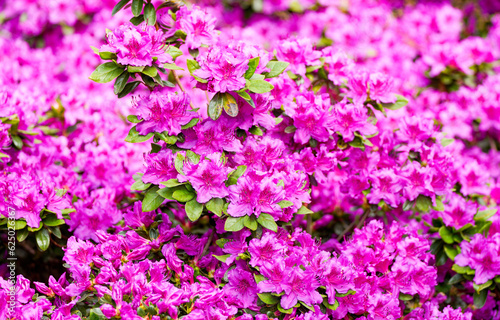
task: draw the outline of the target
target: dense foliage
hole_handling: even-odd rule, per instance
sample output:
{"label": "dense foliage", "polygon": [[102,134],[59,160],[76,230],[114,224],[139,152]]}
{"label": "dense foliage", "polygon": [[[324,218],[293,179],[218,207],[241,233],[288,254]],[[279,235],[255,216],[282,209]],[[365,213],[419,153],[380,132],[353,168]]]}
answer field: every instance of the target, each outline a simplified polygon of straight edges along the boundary
{"label": "dense foliage", "polygon": [[[0,146],[0,217],[2,261],[0,265],[0,320],[207,319],[221,320],[314,319],[500,319],[500,89],[500,4],[496,0],[407,3],[395,0],[246,0],[242,1],[88,0],[1,1]],[[12,250],[8,227],[16,229],[16,250]],[[11,277],[12,258],[17,260],[17,277]]]}

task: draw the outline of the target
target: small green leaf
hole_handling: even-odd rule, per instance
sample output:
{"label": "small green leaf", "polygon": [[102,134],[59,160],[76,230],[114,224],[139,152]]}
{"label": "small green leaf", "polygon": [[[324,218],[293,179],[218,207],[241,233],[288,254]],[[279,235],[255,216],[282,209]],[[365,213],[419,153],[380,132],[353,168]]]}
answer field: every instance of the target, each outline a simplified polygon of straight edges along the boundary
{"label": "small green leaf", "polygon": [[190,162],[194,164],[198,164],[200,161],[201,156],[195,153],[190,150],[187,150],[186,153],[186,157],[188,160]]}
{"label": "small green leaf", "polygon": [[430,198],[426,196],[421,195],[420,194],[416,200],[416,209],[420,212],[428,212],[431,206],[432,206],[432,202]]}
{"label": "small green leaf", "polygon": [[453,235],[451,231],[451,230],[444,226],[439,229],[439,234],[444,242],[448,244],[453,244],[454,242]]}
{"label": "small green leaf", "polygon": [[483,221],[487,220],[496,214],[497,210],[498,209],[485,209],[487,210],[478,211],[474,218],[475,221],[479,221],[483,220]]}
{"label": "small green leaf", "polygon": [[116,4],[112,11],[112,15],[114,15],[122,9],[126,4],[130,2],[130,0],[122,0]]}
{"label": "small green leaf", "polygon": [[179,182],[178,179],[174,178],[175,179],[170,179],[164,182],[161,182],[161,184],[165,186],[170,188],[173,187],[181,185],[186,184],[185,182]]}
{"label": "small green leaf", "polygon": [[432,209],[439,212],[443,212],[444,210],[444,205],[441,199],[440,198],[436,198],[436,206],[431,207],[434,208]]}
{"label": "small green leaf", "polygon": [[132,12],[135,17],[137,17],[142,13],[143,5],[144,0],[133,0],[132,3]]}
{"label": "small green leaf", "polygon": [[479,309],[483,307],[485,304],[488,294],[488,290],[482,290],[480,293],[474,292],[473,297],[474,302],[474,306]]}
{"label": "small green leaf", "polygon": [[121,75],[116,78],[114,85],[114,94],[118,95],[121,91],[122,92],[125,87],[130,76],[131,75],[127,72],[123,72]]}
{"label": "small green leaf", "polygon": [[14,226],[15,230],[19,230],[25,228],[27,224],[28,223],[24,220],[16,220]]}
{"label": "small green leaf", "polygon": [[113,52],[99,52],[99,56],[104,60],[113,60],[117,58],[117,54]]}
{"label": "small green leaf", "polygon": [[26,228],[23,229],[16,232],[16,237],[18,242],[22,242],[23,241],[28,237],[29,233],[28,229]]}
{"label": "small green leaf", "polygon": [[[188,217],[191,221],[195,221],[198,220],[201,215],[203,211],[203,205],[197,202],[196,199],[191,199],[193,200],[188,201],[185,206],[185,210]],[[175,191],[174,193],[174,198],[175,196]]]}
{"label": "small green leaf", "polygon": [[400,95],[397,94],[395,95],[397,99],[396,102],[392,103],[382,103],[382,106],[387,109],[392,110],[397,110],[407,105],[408,104],[408,100],[404,97]]}
{"label": "small green leaf", "polygon": [[244,223],[245,227],[249,228],[249,229],[254,231],[257,230],[258,224],[254,216],[245,216]]}
{"label": "small green leaf", "polygon": [[444,248],[444,250],[447,256],[452,260],[458,255],[458,250],[452,246],[450,245],[445,245]]}
{"label": "small green leaf", "polygon": [[336,296],[337,297],[343,297],[351,295],[353,295],[357,292],[355,290],[349,289],[349,291],[345,293],[338,293],[337,291]]}
{"label": "small green leaf", "polygon": [[208,110],[207,108],[208,115],[212,120],[216,120],[221,116],[223,107],[224,107],[224,103],[223,94],[219,93],[217,93],[217,95],[216,93],[210,102],[209,101]]}
{"label": "small green leaf", "polygon": [[171,45],[167,47],[166,52],[167,53],[171,55],[173,60],[175,60],[175,59],[183,54],[181,50],[176,47]]}
{"label": "small green leaf", "polygon": [[142,202],[142,211],[145,212],[153,211],[157,209],[162,204],[165,199],[157,192],[159,190],[158,186],[154,186],[146,192],[145,196]]}
{"label": "small green leaf", "polygon": [[441,140],[441,144],[444,148],[445,147],[449,145],[454,142],[455,139],[447,138],[445,138]]}
{"label": "small green leaf", "polygon": [[52,227],[61,225],[65,223],[66,222],[62,219],[58,219],[56,215],[50,214],[52,215],[49,215],[44,219],[43,220],[44,225],[50,226]]}
{"label": "small green leaf", "polygon": [[237,180],[244,174],[247,168],[247,166],[243,165],[241,165],[237,167],[237,169],[230,173],[230,174],[226,183],[226,186],[234,185],[237,184]]}
{"label": "small green leaf", "polygon": [[473,283],[473,287],[475,291],[479,293],[480,292],[490,287],[493,282],[492,280],[489,280],[483,284],[479,285]]}
{"label": "small green leaf", "polygon": [[47,250],[50,244],[50,235],[47,229],[44,228],[36,232],[36,236],[35,234],[37,244],[40,250],[43,251]]}
{"label": "small green leaf", "polygon": [[145,67],[143,71],[142,72],[147,75],[153,78],[157,76],[158,72],[157,68],[153,66],[149,67]]}
{"label": "small green leaf", "polygon": [[175,158],[174,161],[174,166],[178,173],[184,175],[183,171],[183,167],[185,158],[185,156],[180,153],[177,153]]}
{"label": "small green leaf", "polygon": [[138,191],[143,191],[147,189],[151,186],[151,183],[145,184],[142,180],[138,180],[134,182],[131,187],[131,190]]}
{"label": "small green leaf", "polygon": [[106,62],[106,63],[99,65],[90,76],[89,78],[94,81],[100,83],[106,83],[112,81],[124,72],[124,68],[121,67],[114,62]]}
{"label": "small green leaf", "polygon": [[328,309],[332,310],[336,310],[338,308],[339,304],[338,300],[335,300],[335,303],[333,305],[328,302],[328,298],[325,297],[323,301],[323,305]]}
{"label": "small green leaf", "polygon": [[181,129],[185,130],[193,127],[198,123],[200,119],[198,118],[194,118],[192,119],[186,124],[181,126]]}
{"label": "small green leaf", "polygon": [[254,108],[256,108],[255,104],[253,100],[249,94],[245,91],[241,91],[243,92],[237,92],[240,97],[242,98]]}
{"label": "small green leaf", "polygon": [[452,267],[452,270],[460,274],[466,274],[470,275],[475,274],[475,271],[468,266],[463,267],[459,266],[456,264],[455,263]]}
{"label": "small green leaf", "polygon": [[186,62],[188,69],[191,74],[195,71],[201,68],[199,64],[196,60],[188,59],[187,58]]}
{"label": "small green leaf", "polygon": [[180,202],[187,202],[194,198],[196,195],[196,194],[185,189],[181,189],[174,191],[172,195],[174,199]]}
{"label": "small green leaf", "polygon": [[126,84],[124,88],[117,96],[118,98],[122,98],[129,94],[130,93],[135,90],[140,83],[139,81],[134,81]]}
{"label": "small green leaf", "polygon": [[141,122],[144,120],[140,119],[137,119],[139,118],[135,115],[128,115],[127,118],[128,121],[132,123],[136,123],[136,124]]}
{"label": "small green leaf", "polygon": [[269,61],[269,63],[265,66],[270,69],[270,73],[269,71],[266,75],[266,78],[271,78],[279,76],[280,74],[284,72],[284,70],[288,67],[289,63],[288,62],[278,61]]}
{"label": "small green leaf", "polygon": [[399,300],[405,301],[409,301],[413,299],[413,295],[401,293],[399,295]]}
{"label": "small green leaf", "polygon": [[302,206],[297,212],[297,214],[303,215],[308,214],[313,214],[314,212],[307,208],[308,207]]}
{"label": "small green leaf", "polygon": [[153,133],[149,133],[149,134],[145,136],[138,133],[136,129],[136,126],[135,126],[131,128],[126,138],[125,139],[126,142],[135,143],[137,143],[144,142],[148,140],[154,135]]}
{"label": "small green leaf", "polygon": [[218,260],[224,263],[226,262],[227,258],[228,258],[232,255],[229,254],[224,255],[220,256],[215,255],[211,255],[214,257]]}
{"label": "small green leaf", "polygon": [[229,231],[235,232],[239,231],[244,228],[244,217],[228,217],[225,222],[224,230]]}
{"label": "small green leaf", "polygon": [[275,296],[274,297],[271,293],[267,293],[258,293],[258,298],[259,296],[260,300],[266,304],[271,305],[277,304],[279,302],[279,298]]}
{"label": "small green leaf", "polygon": [[285,309],[281,306],[281,302],[280,304],[277,304],[277,307],[278,309],[281,313],[290,314],[293,312],[293,307],[289,309]]}
{"label": "small green leaf", "polygon": [[238,106],[236,100],[231,94],[227,92],[223,94],[223,107],[226,113],[227,114],[232,117],[236,117],[237,116],[239,111]]}
{"label": "small green leaf", "polygon": [[151,3],[147,3],[144,7],[144,17],[148,24],[152,26],[156,24],[156,20],[157,18],[155,8],[153,4]]}
{"label": "small green leaf", "polygon": [[220,217],[222,215],[222,211],[224,204],[224,200],[220,198],[214,198],[210,199],[206,204],[206,208],[210,211],[214,213],[218,216]]}
{"label": "small green leaf", "polygon": [[142,23],[144,22],[144,15],[142,14],[137,17],[134,17],[130,19],[130,21],[133,25],[137,26]]}
{"label": "small green leaf", "polygon": [[262,227],[266,228],[275,232],[277,232],[277,225],[273,217],[270,215],[266,213],[261,213],[257,219],[257,221]]}
{"label": "small green leaf", "polygon": [[463,276],[460,274],[455,274],[453,277],[452,276],[448,282],[449,285],[453,285],[459,283],[464,280],[465,280]]}
{"label": "small green leaf", "polygon": [[248,88],[251,92],[258,93],[266,93],[271,91],[274,87],[272,84],[264,80],[251,80],[248,87]]}
{"label": "small green leaf", "polygon": [[254,74],[258,66],[260,59],[260,57],[256,57],[249,60],[248,67],[247,71],[245,72],[244,77],[246,79],[250,79]]}
{"label": "small green leaf", "polygon": [[171,70],[184,70],[184,69],[178,66],[173,63],[166,63],[164,65],[163,63],[163,67],[166,69]]}
{"label": "small green leaf", "polygon": [[131,73],[141,73],[145,68],[145,66],[133,66],[129,65],[127,68],[127,71]]}
{"label": "small green leaf", "polygon": [[278,204],[281,208],[285,208],[293,206],[293,202],[285,200],[283,200],[278,203]]}
{"label": "small green leaf", "polygon": [[253,125],[255,126],[252,126],[249,130],[249,132],[255,135],[259,136],[263,136],[263,132],[260,127]]}

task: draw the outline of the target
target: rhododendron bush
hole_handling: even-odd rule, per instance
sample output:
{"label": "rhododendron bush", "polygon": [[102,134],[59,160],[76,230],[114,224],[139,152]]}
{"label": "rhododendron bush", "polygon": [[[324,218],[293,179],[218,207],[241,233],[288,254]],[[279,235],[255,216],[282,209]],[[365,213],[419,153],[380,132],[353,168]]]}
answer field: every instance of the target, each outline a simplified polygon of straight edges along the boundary
{"label": "rhododendron bush", "polygon": [[500,1],[299,0],[191,1],[143,0],[20,0],[0,2],[0,84],[0,320],[81,319],[191,320],[434,319],[500,319],[500,43]]}

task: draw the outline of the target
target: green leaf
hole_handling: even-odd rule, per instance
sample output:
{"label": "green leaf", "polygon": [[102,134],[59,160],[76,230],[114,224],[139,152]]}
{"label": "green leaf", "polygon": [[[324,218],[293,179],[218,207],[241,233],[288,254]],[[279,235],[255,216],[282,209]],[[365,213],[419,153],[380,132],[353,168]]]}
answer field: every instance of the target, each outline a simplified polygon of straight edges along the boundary
{"label": "green leaf", "polygon": [[29,234],[29,232],[27,228],[20,230],[16,232],[16,237],[18,242],[21,242],[25,240]]}
{"label": "green leaf", "polygon": [[308,214],[313,214],[314,212],[307,208],[308,207],[302,206],[297,212],[297,214],[303,215]]}
{"label": "green leaf", "polygon": [[441,199],[440,198],[436,198],[436,206],[432,206],[433,210],[441,212],[445,211],[444,210],[444,205]]}
{"label": "green leaf", "polygon": [[285,200],[283,200],[278,203],[278,204],[281,208],[285,208],[293,206],[293,202]]}
{"label": "green leaf", "polygon": [[245,216],[244,219],[244,226],[254,231],[257,230],[258,224],[254,216]]}
{"label": "green leaf", "polygon": [[200,161],[201,156],[195,153],[190,150],[187,150],[186,152],[186,156],[189,162],[193,163],[194,164],[198,164]]}
{"label": "green leaf", "polygon": [[188,59],[187,58],[186,62],[188,69],[191,74],[195,71],[201,68],[199,64],[196,60]]}
{"label": "green leaf", "polygon": [[460,274],[455,274],[453,277],[452,276],[448,282],[449,285],[453,285],[459,283],[464,280],[464,277]]}
{"label": "green leaf", "polygon": [[171,45],[167,47],[166,52],[167,53],[171,55],[173,60],[175,60],[175,59],[183,54],[181,50],[176,47]]}
{"label": "green leaf", "polygon": [[248,88],[251,92],[258,93],[266,93],[271,91],[274,87],[272,84],[264,80],[251,80],[248,87]]}
{"label": "green leaf", "polygon": [[223,106],[226,113],[227,114],[232,117],[236,117],[238,114],[239,109],[235,98],[229,93],[228,94],[227,92],[223,94]]}
{"label": "green leaf", "polygon": [[413,295],[401,293],[399,295],[399,300],[405,301],[409,301],[413,299]]}
{"label": "green leaf", "polygon": [[174,199],[180,202],[187,202],[194,198],[196,195],[196,194],[185,189],[181,189],[174,191],[172,195]]}
{"label": "green leaf", "polygon": [[485,304],[488,294],[488,290],[484,290],[479,293],[475,292],[474,291],[473,298],[474,302],[474,306],[479,309],[483,307]]}
{"label": "green leaf", "polygon": [[257,219],[257,221],[262,227],[266,228],[275,232],[277,232],[277,225],[273,217],[270,215],[266,213],[261,213]]}
{"label": "green leaf", "polygon": [[[185,210],[188,217],[191,221],[195,221],[198,220],[201,215],[203,211],[203,205],[197,202],[196,199],[191,199],[193,200],[188,201],[185,206]],[[175,193],[174,191],[174,195],[175,197]]]}
{"label": "green leaf", "polygon": [[229,231],[235,232],[239,231],[244,228],[244,218],[246,217],[228,217],[225,222],[224,230]]}
{"label": "green leaf", "polygon": [[328,302],[328,298],[325,297],[323,301],[323,305],[328,309],[332,310],[336,310],[338,308],[339,304],[338,300],[335,300],[335,303],[333,305]]}
{"label": "green leaf", "polygon": [[44,228],[36,232],[36,236],[35,234],[37,244],[40,250],[43,251],[47,250],[50,244],[50,235],[47,229]]}
{"label": "green leaf", "polygon": [[220,217],[222,215],[222,211],[224,204],[224,200],[220,198],[214,198],[210,199],[206,204],[206,208],[210,211],[214,213],[218,216]]}
{"label": "green leaf", "polygon": [[420,194],[416,200],[416,209],[420,212],[428,212],[431,206],[432,206],[432,202],[430,198],[426,196],[421,195]]}
{"label": "green leaf", "polygon": [[278,309],[281,313],[290,314],[293,312],[293,307],[289,309],[285,309],[280,305],[282,304],[277,304],[277,307]]}
{"label": "green leaf", "polygon": [[114,94],[118,95],[121,91],[122,92],[125,87],[130,76],[131,75],[127,72],[123,72],[121,75],[116,78],[114,85]]}
{"label": "green leaf", "polygon": [[170,187],[175,187],[177,186],[187,184],[184,182],[179,182],[178,179],[174,178],[175,179],[170,179],[164,182],[161,182],[161,184],[167,187],[172,188]]}
{"label": "green leaf", "polygon": [[493,282],[492,280],[489,280],[483,284],[479,285],[473,283],[473,287],[475,291],[479,293],[480,292],[490,287]]}
{"label": "green leaf", "polygon": [[147,189],[151,186],[151,183],[145,184],[142,180],[138,180],[134,182],[131,187],[131,190],[139,191],[143,191]]}
{"label": "green leaf", "polygon": [[145,66],[133,66],[129,65],[127,68],[127,71],[131,73],[141,73],[145,68]]}
{"label": "green leaf", "polygon": [[159,187],[158,186],[154,186],[147,191],[144,198],[142,202],[142,211],[145,212],[153,211],[160,207],[160,206],[163,202],[165,199],[158,193]]}
{"label": "green leaf", "polygon": [[237,180],[244,174],[247,168],[247,166],[243,165],[239,165],[241,166],[238,166],[236,170],[235,170],[230,174],[226,183],[226,186],[234,185],[237,184]]}
{"label": "green leaf", "polygon": [[227,258],[228,258],[232,255],[229,254],[224,255],[220,256],[215,255],[211,255],[214,257],[218,260],[224,263],[226,262]]}
{"label": "green leaf", "polygon": [[454,242],[453,235],[451,231],[451,230],[444,226],[439,229],[439,234],[444,242],[448,244],[453,244]]}
{"label": "green leaf", "polygon": [[163,67],[166,69],[171,70],[184,70],[184,69],[178,66],[173,63],[166,63],[164,65],[163,63]]}
{"label": "green leaf", "polygon": [[19,230],[25,228],[27,224],[28,223],[24,220],[16,220],[14,226],[15,230]]}
{"label": "green leaf", "polygon": [[50,227],[48,228],[50,232],[51,233],[55,235],[53,236],[55,236],[59,239],[63,238],[62,237],[62,235],[59,227]]}
{"label": "green leaf", "polygon": [[148,140],[154,135],[153,133],[149,133],[149,134],[145,136],[138,133],[136,129],[136,126],[135,126],[131,128],[126,138],[125,139],[126,142],[135,143],[137,143],[144,142]]}
{"label": "green leaf", "polygon": [[255,126],[252,126],[249,130],[249,132],[255,135],[259,136],[263,136],[263,132],[260,128],[260,127],[253,125]]}
{"label": "green leaf", "polygon": [[174,161],[174,166],[178,173],[184,175],[183,170],[183,166],[185,158],[181,153],[177,153],[175,158]]}
{"label": "green leaf", "polygon": [[106,83],[112,81],[124,72],[124,68],[121,67],[114,62],[106,62],[106,63],[99,65],[90,76],[89,78],[94,81],[100,83]]}
{"label": "green leaf", "polygon": [[130,2],[130,0],[122,0],[116,4],[112,11],[112,15],[114,15],[122,9],[126,4]]}
{"label": "green leaf", "polygon": [[216,93],[210,102],[209,101],[208,110],[207,108],[208,115],[212,120],[216,120],[221,116],[223,107],[224,107],[224,103],[223,94],[219,93],[217,93],[217,95]]}
{"label": "green leaf", "polygon": [[472,273],[475,270],[472,270],[469,266],[463,267],[459,266],[456,264],[454,264],[451,269],[459,274],[473,274],[476,272]]}
{"label": "green leaf", "polygon": [[16,135],[15,135],[11,137],[12,139],[13,144],[17,149],[21,150],[23,146],[23,142],[20,136]]}
{"label": "green leaf", "polygon": [[347,143],[352,147],[364,149],[364,145],[362,140],[361,138],[356,136],[352,141],[351,141]]}
{"label": "green leaf", "polygon": [[485,209],[487,210],[478,211],[474,218],[475,221],[479,221],[483,220],[483,221],[487,220],[496,214],[497,210],[498,209]]}
{"label": "green leaf", "polygon": [[148,24],[148,25],[152,25],[151,26],[156,24],[156,20],[157,18],[155,8],[153,4],[151,3],[147,3],[144,8],[144,17]]}
{"label": "green leaf", "polygon": [[145,67],[143,71],[143,73],[153,78],[157,76],[158,72],[157,68],[153,66],[149,67]]}
{"label": "green leaf", "polygon": [[248,68],[244,75],[245,80],[246,79],[250,79],[254,74],[258,66],[260,59],[260,57],[256,57],[256,58],[249,59],[248,66]]}
{"label": "green leaf", "polygon": [[132,12],[135,17],[139,16],[142,13],[143,3],[145,1],[141,0],[133,0],[132,3]]}
{"label": "green leaf", "polygon": [[288,62],[278,61],[269,61],[269,63],[265,66],[270,69],[270,73],[269,71],[266,75],[266,78],[271,78],[279,76],[280,74],[284,72],[284,70],[288,67],[289,63]]}
{"label": "green leaf", "polygon": [[253,100],[249,94],[245,91],[241,91],[243,92],[237,92],[240,97],[242,98],[254,108],[256,108],[255,104]]}
{"label": "green leaf", "polygon": [[141,83],[138,81],[134,81],[126,84],[124,88],[117,96],[119,98],[123,98],[137,88],[137,86]]}
{"label": "green leaf", "polygon": [[66,222],[62,219],[58,219],[56,215],[50,214],[44,219],[43,220],[44,225],[50,226],[52,227],[61,225],[65,223]]}
{"label": "green leaf", "polygon": [[382,103],[382,106],[390,110],[397,110],[407,105],[408,104],[408,100],[404,97],[400,95],[396,94],[396,97],[397,99],[395,103]]}
{"label": "green leaf", "polygon": [[266,304],[271,305],[277,304],[280,301],[278,297],[274,296],[270,293],[266,292],[267,293],[258,293],[258,296],[260,300]]}
{"label": "green leaf", "polygon": [[459,253],[457,249],[450,245],[445,245],[444,248],[444,250],[447,256],[452,260],[454,260],[454,259],[458,254]]}
{"label": "green leaf", "polygon": [[128,115],[127,118],[128,121],[132,123],[136,123],[136,124],[141,122],[144,120],[140,119],[137,119],[139,118],[135,115]]}
{"label": "green leaf", "polygon": [[455,139],[447,138],[445,138],[441,140],[441,144],[444,148],[445,147],[449,145],[453,142],[454,142]]}
{"label": "green leaf", "polygon": [[99,56],[104,60],[113,60],[117,58],[117,54],[113,52],[99,52]]}
{"label": "green leaf", "polygon": [[473,225],[469,223],[468,223],[462,227],[457,231],[462,232],[472,227],[473,227]]}
{"label": "green leaf", "polygon": [[137,16],[139,17],[134,17],[130,19],[130,21],[133,25],[137,26],[142,23],[144,22],[144,15],[140,14],[142,15]]}
{"label": "green leaf", "polygon": [[339,293],[337,292],[335,296],[338,297],[343,297],[351,295],[353,295],[357,292],[355,290],[349,289],[350,290],[346,293]]}
{"label": "green leaf", "polygon": [[185,130],[193,127],[198,123],[200,119],[198,118],[194,118],[192,119],[186,124],[181,126],[181,129]]}

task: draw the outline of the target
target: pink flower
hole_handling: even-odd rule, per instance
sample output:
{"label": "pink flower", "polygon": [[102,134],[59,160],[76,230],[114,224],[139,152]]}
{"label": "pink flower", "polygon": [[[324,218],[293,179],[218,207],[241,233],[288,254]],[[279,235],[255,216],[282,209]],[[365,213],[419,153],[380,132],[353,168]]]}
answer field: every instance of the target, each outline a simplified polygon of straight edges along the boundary
{"label": "pink flower", "polygon": [[365,136],[369,136],[375,134],[378,128],[369,122],[366,108],[362,104],[339,103],[333,107],[333,130],[340,133],[345,141],[352,141],[354,138],[354,133],[357,132]]}

